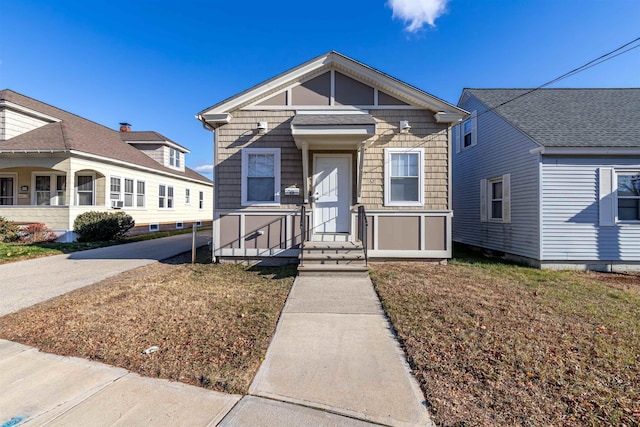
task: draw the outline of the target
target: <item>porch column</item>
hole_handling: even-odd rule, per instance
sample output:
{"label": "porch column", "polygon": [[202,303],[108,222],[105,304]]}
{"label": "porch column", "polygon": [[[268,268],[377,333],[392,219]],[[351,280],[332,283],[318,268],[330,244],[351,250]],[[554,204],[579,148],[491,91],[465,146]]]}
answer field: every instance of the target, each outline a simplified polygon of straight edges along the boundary
{"label": "porch column", "polygon": [[366,149],[366,144],[364,140],[359,146],[357,162],[357,201],[358,205],[362,203],[362,185],[364,166],[365,153]]}
{"label": "porch column", "polygon": [[304,203],[307,204],[309,203],[309,190],[308,192],[309,167],[308,168],[309,161],[308,144],[305,140],[301,145],[302,153],[302,157],[303,181],[303,185]]}

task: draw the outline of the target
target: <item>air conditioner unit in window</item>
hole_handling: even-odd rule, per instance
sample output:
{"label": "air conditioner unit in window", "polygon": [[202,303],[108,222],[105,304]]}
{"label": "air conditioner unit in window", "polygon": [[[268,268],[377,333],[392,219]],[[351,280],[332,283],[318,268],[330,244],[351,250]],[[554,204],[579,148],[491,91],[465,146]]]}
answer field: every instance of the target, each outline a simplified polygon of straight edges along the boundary
{"label": "air conditioner unit in window", "polygon": [[119,200],[112,200],[111,203],[111,207],[115,209],[119,209],[123,208],[124,204],[124,202]]}

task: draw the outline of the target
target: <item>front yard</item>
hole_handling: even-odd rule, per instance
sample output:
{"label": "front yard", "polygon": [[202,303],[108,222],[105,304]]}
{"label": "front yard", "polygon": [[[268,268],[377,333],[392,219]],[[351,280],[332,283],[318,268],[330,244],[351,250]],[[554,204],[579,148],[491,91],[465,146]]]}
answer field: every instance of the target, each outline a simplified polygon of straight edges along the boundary
{"label": "front yard", "polygon": [[416,263],[381,263],[372,265],[372,279],[419,381],[435,421],[442,426],[498,426],[511,425],[532,426],[547,425],[640,426],[640,275],[542,271],[474,257],[467,254],[465,258],[452,261],[449,265],[433,265]]}
{"label": "front yard", "polygon": [[[434,419],[440,426],[640,425],[640,275],[542,271],[466,254],[444,266],[419,263],[372,263],[371,276],[424,393]],[[196,265],[189,265],[190,256],[184,255],[165,262],[143,267],[1,318],[0,337],[36,347],[46,352],[82,357],[126,368],[146,376],[165,378],[226,392],[245,394],[264,356],[295,275],[295,267],[250,270],[239,266],[210,264],[205,250]],[[156,344],[160,350],[145,355],[140,352]]]}
{"label": "front yard", "polygon": [[[295,268],[248,269],[233,265],[213,265],[206,260],[211,256],[206,249],[198,256],[199,263],[191,266],[189,253],[165,262],[139,268],[4,317],[0,321],[0,338],[31,345],[45,352],[81,357],[125,368],[145,376],[170,379],[230,393],[246,393],[265,353],[294,278]],[[140,352],[153,346],[159,346],[158,351],[146,355]]]}

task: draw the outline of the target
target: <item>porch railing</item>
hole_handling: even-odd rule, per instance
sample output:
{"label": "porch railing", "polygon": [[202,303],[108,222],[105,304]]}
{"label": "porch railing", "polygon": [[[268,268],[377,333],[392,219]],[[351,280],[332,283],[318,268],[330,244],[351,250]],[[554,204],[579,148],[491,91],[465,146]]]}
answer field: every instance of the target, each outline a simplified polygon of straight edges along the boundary
{"label": "porch railing", "polygon": [[300,209],[300,229],[301,233],[300,242],[300,254],[299,261],[300,265],[304,265],[304,245],[307,235],[306,207],[305,205],[302,205]]}
{"label": "porch railing", "polygon": [[365,207],[360,205],[357,212],[358,214],[357,220],[358,232],[358,239],[362,242],[365,260],[365,265],[369,266],[368,265],[368,246],[367,242],[368,238],[368,222]]}

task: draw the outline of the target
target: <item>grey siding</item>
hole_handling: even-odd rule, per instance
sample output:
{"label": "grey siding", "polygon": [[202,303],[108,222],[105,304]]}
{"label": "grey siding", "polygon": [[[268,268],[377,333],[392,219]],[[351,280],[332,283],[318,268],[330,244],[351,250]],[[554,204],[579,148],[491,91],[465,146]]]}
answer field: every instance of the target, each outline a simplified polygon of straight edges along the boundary
{"label": "grey siding", "polygon": [[543,213],[542,217],[543,237],[542,260],[553,261],[640,261],[640,223],[627,223],[606,227],[599,227],[599,210],[598,173],[600,167],[640,168],[640,157],[611,157],[607,158],[587,157],[556,157],[544,156],[542,168],[543,172]]}
{"label": "grey siding", "polygon": [[[531,258],[538,259],[539,247],[539,186],[539,155],[530,153],[537,145],[494,112],[481,113],[487,108],[473,97],[459,105],[468,111],[478,111],[477,126],[477,145],[468,148],[456,153],[454,140],[453,165],[453,237],[454,241]],[[511,224],[480,222],[480,180],[501,176],[510,173],[511,193]]]}

